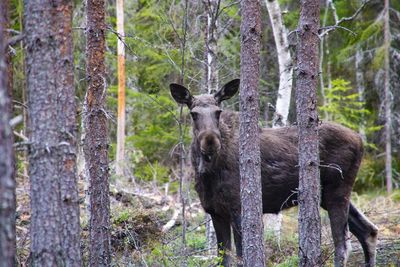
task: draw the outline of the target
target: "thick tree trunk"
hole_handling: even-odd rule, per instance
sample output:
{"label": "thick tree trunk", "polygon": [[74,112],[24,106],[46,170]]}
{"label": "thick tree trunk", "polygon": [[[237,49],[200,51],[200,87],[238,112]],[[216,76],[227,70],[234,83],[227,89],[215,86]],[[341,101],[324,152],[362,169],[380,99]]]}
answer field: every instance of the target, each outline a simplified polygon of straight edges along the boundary
{"label": "thick tree trunk", "polygon": [[390,78],[390,64],[389,60],[390,42],[390,36],[389,13],[389,0],[385,0],[384,5],[385,10],[384,13],[384,45],[385,49],[384,62],[384,92],[385,100],[384,98],[385,122],[384,130],[385,132],[385,162],[386,182],[387,192],[390,193],[392,192],[392,163],[391,140],[391,129],[392,125],[391,118],[391,103]]}
{"label": "thick tree trunk", "polygon": [[259,142],[259,94],[258,90],[259,78],[261,27],[260,1],[243,0],[241,3],[242,17],[240,32],[241,32],[241,63],[240,67],[241,73],[240,96],[240,128],[239,147],[241,187],[240,193],[241,197],[241,213],[243,257],[245,266],[265,266],[265,262],[263,236],[261,177],[260,143]]}
{"label": "thick tree trunk", "polygon": [[218,38],[217,34],[217,29],[218,25],[217,18],[219,10],[220,0],[203,0],[205,8],[205,14],[207,19],[207,23],[205,29],[205,58],[206,66],[205,70],[206,82],[206,92],[210,94],[212,92],[218,90],[218,79],[217,56],[217,42]]}
{"label": "thick tree trunk", "polygon": [[123,172],[125,164],[125,153],[124,155],[125,147],[125,79],[125,51],[124,42],[125,38],[124,27],[124,0],[116,0],[117,20],[117,31],[119,35],[117,51],[118,55],[118,110],[117,133],[117,140],[116,163],[116,175],[123,175]]}
{"label": "thick tree trunk", "polygon": [[73,8],[71,0],[65,0],[61,1],[57,1],[55,7],[55,16],[57,36],[56,34],[57,49],[56,64],[55,66],[58,97],[57,114],[59,142],[60,149],[59,170],[61,201],[61,231],[62,245],[66,266],[81,266],[80,237],[79,195],[78,194],[76,157],[77,157],[77,127],[75,93],[74,83],[73,54],[72,23],[72,16]]}
{"label": "thick tree trunk", "polygon": [[278,1],[276,0],[265,0],[271,22],[273,32],[277,51],[280,77],[278,95],[276,105],[276,109],[273,122],[273,127],[285,126],[287,122],[291,97],[293,69],[291,57],[289,49],[289,45],[287,37],[287,31],[283,23],[281,12]]}
{"label": "thick tree trunk", "polygon": [[318,62],[318,42],[319,16],[320,12],[319,5],[319,0],[302,0],[298,30],[299,40],[297,48],[297,65],[296,94],[297,120],[299,131],[299,242],[299,257],[300,261],[299,266],[319,266],[321,253],[320,248],[321,230],[319,210],[320,198],[320,190],[318,140],[318,129],[317,96]]}
{"label": "thick tree trunk", "polygon": [[6,44],[8,40],[8,37],[5,30],[8,28],[8,6],[9,2],[5,0],[0,2],[0,152],[0,239],[0,267],[10,267],[15,266],[16,243],[15,234],[15,212],[16,206],[15,193],[14,162],[13,139],[13,134],[10,122],[12,111],[11,99],[9,95],[10,91],[10,86],[6,61],[7,48]]}
{"label": "thick tree trunk", "polygon": [[109,266],[111,262],[110,223],[109,177],[108,144],[108,139],[107,116],[105,109],[106,92],[105,73],[105,33],[106,29],[105,18],[105,4],[104,0],[87,0],[87,22],[86,35],[87,39],[86,48],[86,60],[87,64],[86,68],[88,87],[85,99],[84,116],[85,131],[84,144],[84,152],[87,166],[89,170],[89,183],[90,213],[89,227],[90,231],[90,247],[89,266]]}
{"label": "thick tree trunk", "polygon": [[33,0],[24,2],[24,10],[26,61],[26,77],[28,104],[28,128],[30,145],[29,154],[29,175],[31,182],[31,253],[30,257],[33,266],[60,266],[65,265],[60,232],[61,224],[60,212],[61,208],[60,201],[60,183],[58,165],[62,146],[59,142],[57,107],[58,94],[57,85],[56,57],[57,53],[57,30],[56,11],[52,1]]}

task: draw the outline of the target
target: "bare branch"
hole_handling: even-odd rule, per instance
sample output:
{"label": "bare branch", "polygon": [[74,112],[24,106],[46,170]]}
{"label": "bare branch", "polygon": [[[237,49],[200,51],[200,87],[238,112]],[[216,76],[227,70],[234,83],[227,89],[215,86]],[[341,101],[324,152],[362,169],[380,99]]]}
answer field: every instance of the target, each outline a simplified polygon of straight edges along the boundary
{"label": "bare branch", "polygon": [[357,34],[347,28],[340,26],[341,23],[350,21],[356,18],[364,8],[370,1],[371,0],[365,0],[352,16],[348,17],[344,17],[338,20],[335,7],[333,2],[331,1],[330,0],[330,4],[334,12],[335,21],[335,25],[320,28],[319,31],[319,37],[321,38],[323,37],[331,31],[335,30],[336,29],[342,29],[347,31],[353,34],[353,36]]}

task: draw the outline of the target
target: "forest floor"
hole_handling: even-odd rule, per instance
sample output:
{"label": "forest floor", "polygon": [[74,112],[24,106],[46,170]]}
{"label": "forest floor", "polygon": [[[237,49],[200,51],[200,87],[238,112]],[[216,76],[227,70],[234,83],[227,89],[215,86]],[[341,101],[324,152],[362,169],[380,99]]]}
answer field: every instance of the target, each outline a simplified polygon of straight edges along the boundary
{"label": "forest floor", "polygon": [[[167,195],[155,188],[137,190],[138,187],[126,185],[112,186],[110,191],[111,199],[112,242],[113,252],[113,266],[218,266],[219,260],[215,255],[217,250],[207,248],[205,234],[205,217],[196,196],[193,192],[189,194],[186,210],[187,225],[185,232],[186,238],[184,247],[182,237],[182,224],[181,207],[176,196]],[[353,193],[352,200],[379,229],[377,255],[377,266],[400,266],[400,190],[388,196],[384,194],[374,193],[359,195]],[[297,249],[297,208],[283,212],[283,219],[281,240],[279,245],[270,233],[266,233],[266,251],[268,266],[298,266]],[[28,262],[30,240],[29,239],[30,210],[29,205],[29,183],[27,178],[18,177],[17,182],[17,257],[19,266],[27,266]],[[321,212],[324,266],[332,266],[333,256],[333,243],[330,233],[329,221],[326,211]],[[85,203],[83,184],[80,182],[82,239],[81,244],[85,266],[88,256],[88,219]],[[363,255],[361,247],[356,239],[352,236],[352,253],[349,260],[348,266],[363,266]]]}

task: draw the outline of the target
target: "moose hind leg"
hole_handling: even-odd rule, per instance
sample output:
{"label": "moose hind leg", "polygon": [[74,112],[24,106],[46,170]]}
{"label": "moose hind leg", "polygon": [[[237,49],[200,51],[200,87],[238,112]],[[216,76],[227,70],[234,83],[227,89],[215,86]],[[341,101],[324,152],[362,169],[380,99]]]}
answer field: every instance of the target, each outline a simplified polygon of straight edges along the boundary
{"label": "moose hind leg", "polygon": [[230,256],[229,254],[231,250],[231,231],[230,222],[229,218],[222,218],[218,216],[212,215],[211,215],[216,234],[218,247],[218,255],[223,257],[222,264],[225,267],[231,266]]}
{"label": "moose hind leg", "polygon": [[371,267],[375,266],[376,250],[378,229],[375,225],[368,220],[365,215],[358,210],[355,206],[350,203],[349,212],[349,219],[348,219],[350,231],[354,234],[361,244],[364,253],[365,261],[365,267]]}
{"label": "moose hind leg", "polygon": [[334,266],[339,267],[346,266],[347,261],[351,248],[349,233],[348,220],[348,207],[349,203],[345,199],[347,198],[337,198],[333,201],[331,200],[325,202],[329,217],[331,226],[332,235],[334,243],[335,249]]}

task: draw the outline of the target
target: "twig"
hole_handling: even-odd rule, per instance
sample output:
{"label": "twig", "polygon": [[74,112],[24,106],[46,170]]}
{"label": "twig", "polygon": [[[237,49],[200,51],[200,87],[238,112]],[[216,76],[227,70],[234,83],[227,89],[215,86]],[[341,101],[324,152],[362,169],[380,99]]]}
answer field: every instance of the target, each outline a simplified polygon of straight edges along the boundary
{"label": "twig", "polygon": [[333,2],[330,2],[331,6],[335,13],[335,21],[336,21],[335,25],[324,27],[319,29],[319,30],[321,33],[319,34],[320,38],[321,38],[330,32],[338,28],[341,29],[348,31],[354,35],[356,35],[355,33],[347,28],[340,26],[341,23],[345,22],[350,21],[356,18],[362,10],[370,1],[371,0],[365,0],[367,1],[363,1],[363,2],[361,5],[352,16],[348,17],[344,17],[339,20],[337,20],[336,10],[334,6]]}

